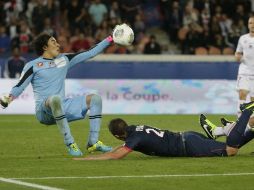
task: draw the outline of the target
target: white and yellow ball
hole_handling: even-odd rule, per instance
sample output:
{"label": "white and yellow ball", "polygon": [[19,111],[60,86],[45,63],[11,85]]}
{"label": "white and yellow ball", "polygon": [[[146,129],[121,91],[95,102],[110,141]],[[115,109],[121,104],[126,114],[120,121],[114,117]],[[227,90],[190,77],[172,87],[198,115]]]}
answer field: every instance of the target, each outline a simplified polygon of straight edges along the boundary
{"label": "white and yellow ball", "polygon": [[134,33],[131,27],[128,25],[124,23],[120,25],[116,25],[116,26],[113,31],[113,41],[117,44],[125,46],[128,46],[132,44],[134,40]]}

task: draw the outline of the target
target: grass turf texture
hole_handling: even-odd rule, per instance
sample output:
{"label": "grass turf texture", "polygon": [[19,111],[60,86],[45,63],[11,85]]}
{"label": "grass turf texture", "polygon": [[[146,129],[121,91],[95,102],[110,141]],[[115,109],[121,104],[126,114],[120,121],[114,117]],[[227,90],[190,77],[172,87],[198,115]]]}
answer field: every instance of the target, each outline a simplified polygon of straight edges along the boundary
{"label": "grass turf texture", "polygon": [[[108,161],[74,161],[68,155],[61,136],[56,126],[45,126],[38,123],[34,116],[20,115],[0,115],[0,177],[9,178],[35,178],[33,179],[16,179],[21,181],[65,189],[75,190],[94,189],[101,189],[105,190],[112,189],[191,189],[222,189],[226,190],[239,189],[253,189],[253,175],[219,176],[191,176],[197,174],[254,173],[253,157],[250,153],[254,150],[253,142],[251,142],[241,149],[236,157],[198,158],[168,158],[152,157],[137,153],[132,153],[122,160]],[[202,132],[198,122],[198,115],[105,115],[103,118],[103,124],[101,129],[100,138],[105,144],[116,146],[122,144],[122,142],[114,138],[108,131],[106,126],[110,119],[117,117],[121,117],[126,120],[130,124],[146,124],[164,129],[169,129],[173,131],[184,131],[191,130]],[[72,133],[76,141],[86,156],[85,148],[89,126],[89,121],[86,119],[81,121],[71,122],[71,127]],[[33,189],[33,188],[2,182],[0,180],[0,189]],[[129,176],[131,177],[94,178],[81,178],[90,176]],[[220,115],[208,115],[208,118],[218,124]],[[47,179],[39,179],[42,177],[82,177],[80,178],[73,178],[59,179],[55,178]],[[153,176],[155,175],[181,175],[177,176]],[[229,116],[228,119],[234,119],[234,116]],[[151,176],[145,178],[136,176]]]}

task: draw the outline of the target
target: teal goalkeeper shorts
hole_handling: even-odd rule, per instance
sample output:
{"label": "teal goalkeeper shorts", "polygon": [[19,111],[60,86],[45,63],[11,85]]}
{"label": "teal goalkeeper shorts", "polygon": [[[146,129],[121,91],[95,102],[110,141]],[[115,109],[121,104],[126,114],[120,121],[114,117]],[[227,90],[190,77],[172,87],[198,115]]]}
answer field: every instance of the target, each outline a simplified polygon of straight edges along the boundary
{"label": "teal goalkeeper shorts", "polygon": [[[63,100],[63,106],[64,112],[66,117],[69,122],[72,121],[77,120],[84,119],[88,109],[87,110],[86,100],[86,96],[79,96],[77,97],[71,98],[67,98]],[[51,125],[56,123],[52,113],[51,109],[46,107],[45,104],[45,102],[43,102],[39,109],[36,113],[36,116],[40,123],[48,125]]]}

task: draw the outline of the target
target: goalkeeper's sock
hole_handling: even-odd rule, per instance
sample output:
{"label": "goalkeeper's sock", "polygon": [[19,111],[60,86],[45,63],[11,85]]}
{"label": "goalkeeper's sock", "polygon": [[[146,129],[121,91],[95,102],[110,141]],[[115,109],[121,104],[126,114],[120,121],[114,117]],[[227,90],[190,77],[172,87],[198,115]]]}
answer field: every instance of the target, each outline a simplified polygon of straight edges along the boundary
{"label": "goalkeeper's sock", "polygon": [[64,142],[67,146],[73,143],[74,143],[74,138],[72,137],[69,125],[64,113],[62,106],[62,102],[60,97],[58,96],[51,96],[50,99],[49,103],[52,111],[52,113],[55,119],[57,125],[60,131],[64,138]]}
{"label": "goalkeeper's sock", "polygon": [[89,118],[90,124],[90,131],[89,136],[88,145],[92,145],[96,143],[98,141],[100,128],[101,124],[102,102],[101,97],[98,95],[94,95],[91,97],[90,108],[90,114]]}

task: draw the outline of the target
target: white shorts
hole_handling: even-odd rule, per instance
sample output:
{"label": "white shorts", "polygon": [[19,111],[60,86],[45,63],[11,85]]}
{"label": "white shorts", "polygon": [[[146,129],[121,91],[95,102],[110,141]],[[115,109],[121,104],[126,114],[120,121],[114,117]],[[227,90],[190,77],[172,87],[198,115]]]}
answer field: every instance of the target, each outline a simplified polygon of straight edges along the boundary
{"label": "white shorts", "polygon": [[236,88],[238,91],[241,90],[245,90],[249,91],[252,96],[254,95],[254,76],[242,75],[238,75],[237,79],[237,83]]}

